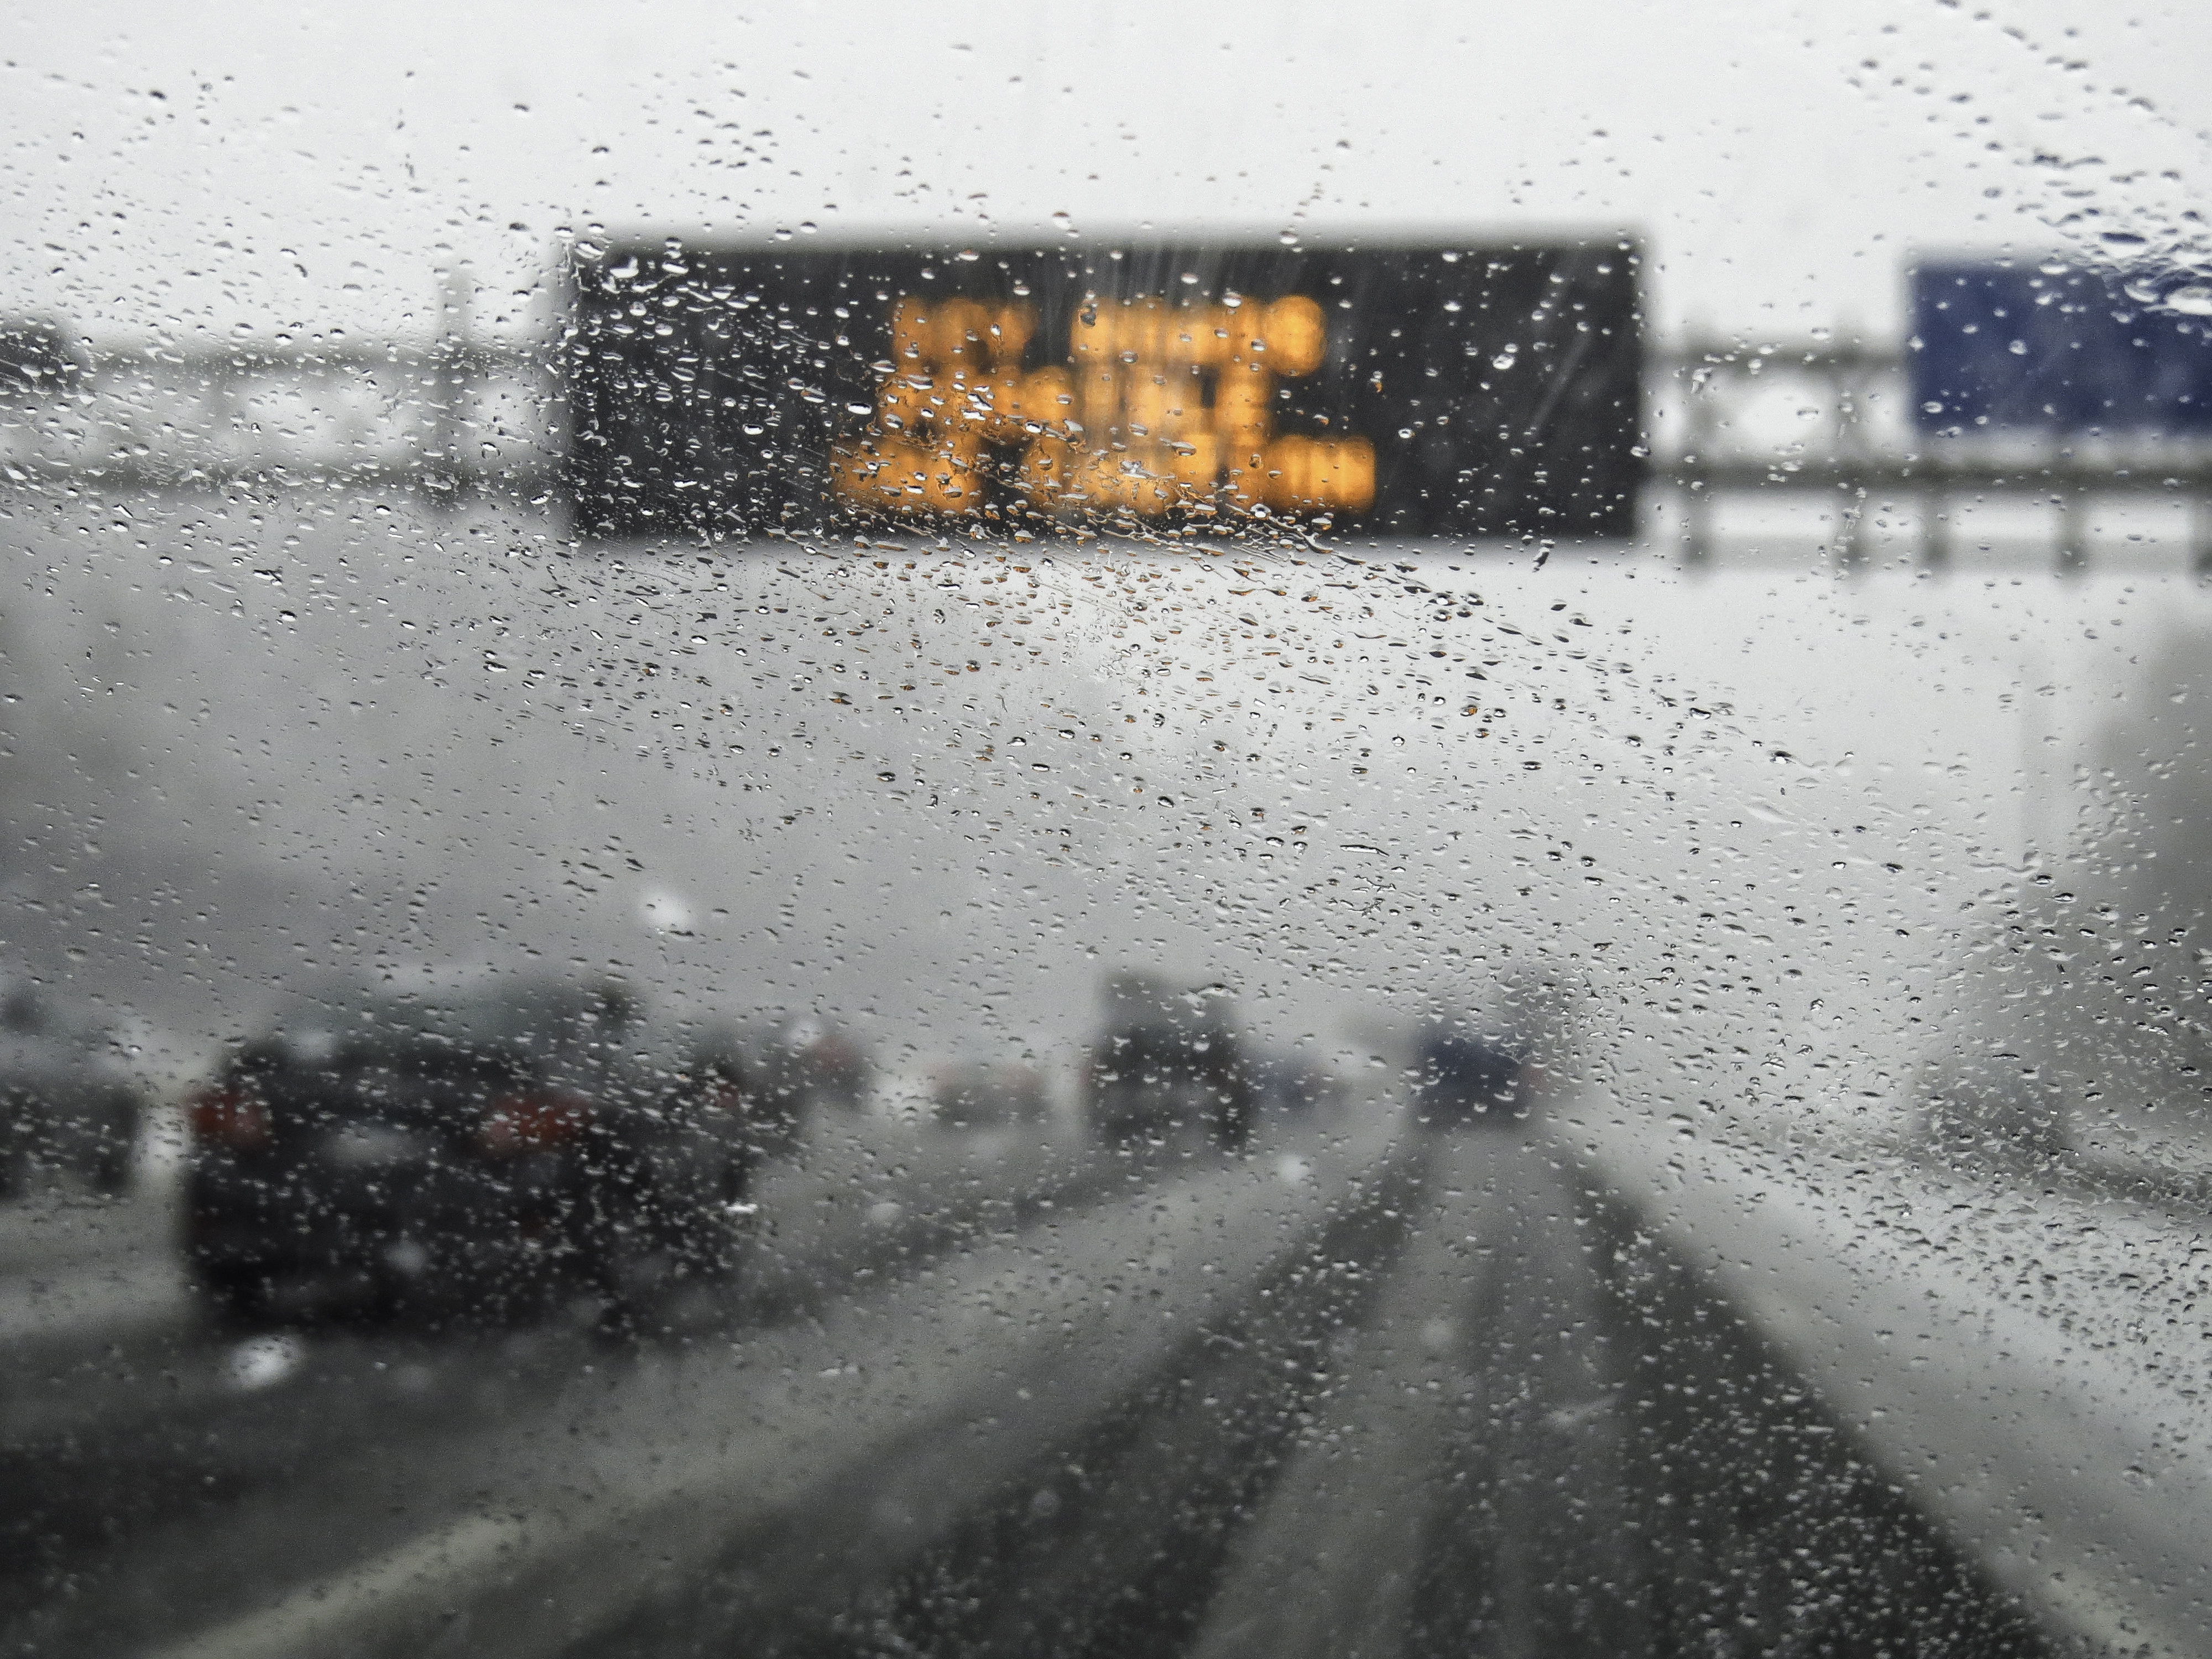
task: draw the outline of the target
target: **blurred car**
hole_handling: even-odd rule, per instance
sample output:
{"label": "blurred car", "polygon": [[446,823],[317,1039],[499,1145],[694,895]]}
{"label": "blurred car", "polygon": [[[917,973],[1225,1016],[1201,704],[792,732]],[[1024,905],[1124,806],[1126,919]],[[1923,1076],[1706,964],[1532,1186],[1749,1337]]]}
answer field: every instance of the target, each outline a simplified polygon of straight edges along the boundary
{"label": "blurred car", "polygon": [[763,1080],[763,1097],[791,1121],[793,1136],[805,1116],[819,1109],[855,1113],[866,1108],[875,1082],[874,1066],[866,1050],[848,1034],[809,1018],[797,1020],[785,1028],[771,1048]]}
{"label": "blurred car", "polygon": [[1507,1036],[1476,1034],[1464,1030],[1440,1030],[1425,1034],[1417,1045],[1413,1091],[1413,1110],[1417,1121],[1431,1127],[1477,1124],[1493,1126],[1514,1123],[1527,1117],[1526,1057],[1520,1045]]}
{"label": "blurred car", "polygon": [[930,1078],[930,1104],[937,1121],[957,1127],[981,1127],[1044,1121],[1050,1115],[1042,1075],[1034,1066],[1020,1062],[950,1062],[935,1067]]}
{"label": "blurred car", "polygon": [[391,1312],[404,1304],[470,1311],[521,1310],[586,1291],[618,1310],[675,1277],[726,1272],[742,1237],[754,1152],[748,1143],[744,1077],[720,1061],[656,1069],[639,1059],[635,1008],[620,988],[530,982],[435,996],[382,997],[334,1011],[320,1025],[276,1031],[240,1046],[192,1105],[185,1248],[195,1279],[220,1309],[238,1318],[343,1307]]}
{"label": "blurred car", "polygon": [[118,1194],[128,1186],[145,1108],[142,1091],[120,1064],[105,1030],[92,1023],[70,1020],[37,988],[21,984],[0,997],[0,1197],[15,1197],[58,1177],[82,1182],[100,1193]]}
{"label": "blurred car", "polygon": [[1292,1055],[1279,1055],[1249,1062],[1256,1109],[1285,1117],[1304,1116],[1334,1108],[1343,1102],[1342,1079],[1334,1069],[1308,1058]]}
{"label": "blurred car", "polygon": [[1095,1136],[1110,1144],[1161,1138],[1186,1127],[1200,1127],[1219,1145],[1235,1151],[1248,1144],[1255,1097],[1243,1046],[1229,1024],[1229,997],[1217,986],[1182,991],[1151,975],[1127,971],[1109,977],[1106,988],[1107,1018],[1093,1049],[1089,1071],[1089,1122]]}

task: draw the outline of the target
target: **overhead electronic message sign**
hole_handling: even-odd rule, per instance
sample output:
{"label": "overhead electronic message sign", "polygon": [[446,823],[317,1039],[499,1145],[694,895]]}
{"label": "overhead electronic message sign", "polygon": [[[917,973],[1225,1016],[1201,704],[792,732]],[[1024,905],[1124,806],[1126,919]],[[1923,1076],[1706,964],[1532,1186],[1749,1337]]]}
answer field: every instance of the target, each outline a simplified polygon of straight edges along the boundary
{"label": "overhead electronic message sign", "polygon": [[1923,264],[1911,276],[1913,333],[1908,359],[1917,422],[1929,434],[2024,430],[2070,435],[2096,433],[2189,436],[2212,433],[2212,318],[2175,307],[2190,302],[2179,295],[2168,304],[2157,288],[2123,273],[2085,270],[2049,262]]}
{"label": "overhead electronic message sign", "polygon": [[574,267],[573,319],[562,359],[569,406],[568,476],[581,528],[599,536],[831,532],[886,520],[1013,529],[1082,522],[1127,528],[1181,519],[1262,515],[1419,537],[1620,537],[1632,532],[1640,471],[1639,255],[1620,240],[1536,246],[1389,246],[1344,249],[1169,243],[1017,249],[700,246],[673,240],[611,249]]}

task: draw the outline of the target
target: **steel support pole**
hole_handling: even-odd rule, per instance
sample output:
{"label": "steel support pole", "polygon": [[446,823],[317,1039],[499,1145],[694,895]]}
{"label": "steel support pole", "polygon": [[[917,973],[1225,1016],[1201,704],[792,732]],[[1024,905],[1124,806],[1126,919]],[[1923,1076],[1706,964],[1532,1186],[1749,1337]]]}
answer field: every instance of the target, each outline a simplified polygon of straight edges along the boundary
{"label": "steel support pole", "polygon": [[1921,503],[1920,544],[1922,567],[1931,573],[1948,570],[1952,557],[1948,495],[1941,487],[1932,487],[1923,493]]}
{"label": "steel support pole", "polygon": [[2086,517],[2086,492],[2078,488],[2071,488],[2051,498],[2057,509],[2056,569],[2062,575],[2081,574],[2087,569],[2088,561]]}

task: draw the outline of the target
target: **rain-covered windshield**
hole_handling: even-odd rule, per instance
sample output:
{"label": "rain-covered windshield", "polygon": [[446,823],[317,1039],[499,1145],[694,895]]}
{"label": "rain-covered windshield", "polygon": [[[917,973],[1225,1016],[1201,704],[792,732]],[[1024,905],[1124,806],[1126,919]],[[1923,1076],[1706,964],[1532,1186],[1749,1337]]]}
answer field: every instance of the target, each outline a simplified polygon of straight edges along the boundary
{"label": "rain-covered windshield", "polygon": [[27,17],[4,58],[16,143],[0,295],[0,1638],[25,1655],[2198,1654],[2212,1650],[2206,1476],[2207,962],[2212,337],[2205,19],[2181,7],[1627,8],[723,9],[113,8]]}

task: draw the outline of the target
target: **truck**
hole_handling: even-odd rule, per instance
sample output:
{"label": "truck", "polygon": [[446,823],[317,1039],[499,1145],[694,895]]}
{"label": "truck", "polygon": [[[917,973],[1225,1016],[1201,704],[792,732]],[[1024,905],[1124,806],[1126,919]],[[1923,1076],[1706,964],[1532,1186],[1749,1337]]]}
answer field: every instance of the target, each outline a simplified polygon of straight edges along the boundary
{"label": "truck", "polygon": [[1127,969],[1110,975],[1104,986],[1104,1018],[1087,1067],[1088,1121],[1092,1135],[1103,1143],[1118,1146],[1163,1141],[1179,1132],[1197,1128],[1225,1150],[1240,1151],[1249,1140],[1255,1096],[1244,1045],[1232,1027],[1233,1000],[1224,987],[1214,983],[1186,989],[1156,974]]}

